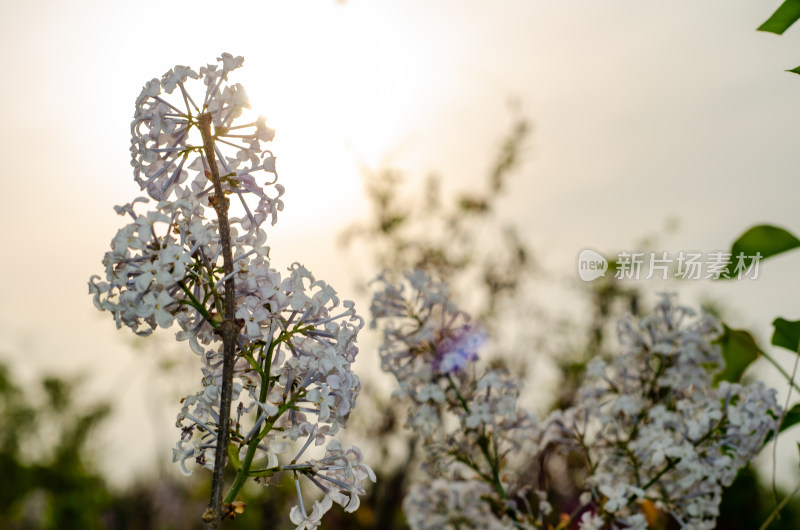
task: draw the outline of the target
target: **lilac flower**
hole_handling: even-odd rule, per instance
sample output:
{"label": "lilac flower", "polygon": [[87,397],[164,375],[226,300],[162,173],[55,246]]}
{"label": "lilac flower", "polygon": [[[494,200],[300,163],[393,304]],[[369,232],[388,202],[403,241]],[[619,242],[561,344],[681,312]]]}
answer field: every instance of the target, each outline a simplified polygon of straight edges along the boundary
{"label": "lilac flower", "polygon": [[468,324],[457,330],[453,336],[448,336],[436,346],[438,370],[443,373],[448,374],[463,370],[468,363],[478,360],[478,352],[486,342],[487,338],[486,332],[481,328],[477,326]]}
{"label": "lilac flower", "polygon": [[[577,449],[591,462],[591,473],[585,478],[594,503],[607,515],[630,526],[647,527],[635,499],[648,499],[668,512],[685,528],[713,528],[722,494],[722,488],[731,484],[740,468],[747,464],[760,450],[768,433],[775,430],[780,413],[774,390],[768,390],[760,383],[749,385],[721,382],[717,388],[713,384],[713,373],[723,365],[719,347],[712,342],[720,334],[720,326],[710,315],[696,315],[690,309],[674,305],[671,297],[663,296],[653,314],[638,321],[626,319],[619,324],[620,340],[625,349],[622,354],[609,363],[594,363],[580,391],[577,404],[569,410],[556,412],[548,420],[548,430],[552,429],[555,437],[575,440]],[[592,529],[595,517],[581,523]]]}
{"label": "lilac flower", "polygon": [[[232,294],[241,328],[236,339],[229,451],[240,460],[231,495],[259,468],[259,477],[284,471],[306,478],[325,495],[308,514],[301,502],[290,514],[298,528],[314,528],[334,501],[349,511],[357,509],[365,480],[376,480],[357,448],[343,449],[334,436],[347,422],[362,385],[351,369],[358,351],[355,340],[364,323],[351,301],[341,301],[336,291],[297,262],[284,275],[270,267],[264,221],[276,222],[284,189],[277,181],[275,155],[262,145],[275,137],[263,117],[245,118],[249,103],[243,86],[228,82],[229,74],[242,65],[244,59],[225,53],[215,63],[196,70],[180,65],[146,84],[136,102],[131,131],[131,161],[135,180],[148,196],[116,208],[118,214],[131,217],[129,224],[118,231],[104,259],[105,279],[93,275],[88,284],[96,308],[111,312],[118,327],[124,326],[141,335],[178,323],[177,341],[186,341],[201,361],[201,388],[183,399],[176,423],[181,433],[172,456],[183,474],[192,474],[193,462],[213,471],[220,427],[223,344],[217,330],[225,313],[226,294]],[[210,197],[219,199],[208,178],[213,162],[217,167],[224,196],[231,201],[230,232],[233,273],[224,274],[219,222]],[[199,127],[211,120],[213,146],[207,146]],[[328,443],[324,458],[315,460],[306,450]]]}
{"label": "lilac flower", "polygon": [[[382,367],[396,377],[398,384],[394,396],[410,403],[406,425],[425,440],[427,476],[415,484],[403,505],[411,528],[501,528],[526,527],[527,515],[519,514],[507,503],[508,493],[516,487],[512,470],[503,466],[507,457],[525,447],[530,447],[536,436],[536,428],[532,417],[518,407],[519,386],[512,376],[502,371],[489,369],[480,378],[475,375],[479,349],[485,345],[487,333],[480,327],[469,323],[469,316],[450,302],[445,285],[418,271],[406,274],[404,282],[392,283],[385,274],[376,281],[383,287],[374,295],[372,304],[373,324],[382,326],[384,340],[381,347]],[[543,512],[549,505],[543,501],[539,506]]]}
{"label": "lilac flower", "polygon": [[577,523],[581,529],[622,528],[645,530],[649,526],[641,506],[648,504],[670,513],[683,528],[713,529],[723,488],[733,481],[738,470],[756,456],[769,432],[775,432],[780,411],[773,392],[760,383],[751,385],[723,382],[714,387],[713,375],[724,365],[720,350],[714,343],[721,326],[711,317],[674,304],[670,297],[663,297],[653,314],[638,321],[623,319],[618,325],[623,352],[611,361],[592,360],[573,408],[554,411],[543,425],[518,406],[519,382],[508,372],[489,369],[480,378],[476,374],[478,351],[486,342],[486,335],[448,300],[446,286],[419,272],[405,275],[405,282],[392,283],[386,274],[377,279],[381,286],[372,301],[373,324],[383,329],[382,366],[399,381],[394,396],[410,404],[406,424],[425,440],[425,476],[415,483],[403,506],[411,528],[544,528],[552,524],[544,519],[553,509],[540,491],[538,507],[521,511],[510,500],[519,486],[505,462],[566,450],[585,455],[587,472],[578,480],[587,486],[580,500],[586,511]]}
{"label": "lilac flower", "polygon": [[290,512],[290,518],[293,524],[297,525],[296,530],[313,530],[320,526],[322,516],[332,507],[332,501],[329,496],[325,496],[321,501],[315,501],[310,513],[304,513],[302,505],[294,506]]}

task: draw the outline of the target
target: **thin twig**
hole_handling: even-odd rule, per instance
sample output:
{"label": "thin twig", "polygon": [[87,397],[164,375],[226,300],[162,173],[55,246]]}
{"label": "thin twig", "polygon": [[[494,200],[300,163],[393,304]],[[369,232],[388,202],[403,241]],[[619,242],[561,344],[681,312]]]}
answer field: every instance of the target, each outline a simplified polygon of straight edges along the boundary
{"label": "thin twig", "polygon": [[798,483],[794,490],[786,496],[760,527],[759,530],[766,530],[773,520],[777,517],[779,513],[800,490],[800,483]]}
{"label": "thin twig", "polygon": [[[800,351],[798,351],[795,356],[791,377],[788,378],[789,386],[785,402],[784,409],[777,427],[773,441],[772,464],[772,487],[774,500],[777,503],[778,496],[776,482],[777,450],[778,434],[785,419],[789,406],[792,389],[798,368],[798,361],[800,361]],[[779,509],[774,515],[778,516]]]}
{"label": "thin twig", "polygon": [[214,195],[208,199],[217,213],[222,251],[224,275],[229,277],[224,283],[224,319],[217,330],[223,342],[223,371],[222,376],[219,421],[211,493],[208,506],[202,517],[207,529],[215,529],[219,526],[223,512],[222,505],[222,493],[224,486],[224,472],[229,434],[233,371],[235,356],[236,340],[239,329],[235,319],[235,303],[232,254],[228,210],[229,201],[224,194],[215,158],[214,141],[211,131],[212,116],[204,112],[198,118],[199,127],[203,140],[205,155],[210,171],[214,188]]}
{"label": "thin twig", "polygon": [[760,354],[763,357],[778,370],[781,374],[789,383],[795,390],[800,391],[800,386],[795,382],[793,377],[782,368],[778,362],[765,352],[761,351]]}

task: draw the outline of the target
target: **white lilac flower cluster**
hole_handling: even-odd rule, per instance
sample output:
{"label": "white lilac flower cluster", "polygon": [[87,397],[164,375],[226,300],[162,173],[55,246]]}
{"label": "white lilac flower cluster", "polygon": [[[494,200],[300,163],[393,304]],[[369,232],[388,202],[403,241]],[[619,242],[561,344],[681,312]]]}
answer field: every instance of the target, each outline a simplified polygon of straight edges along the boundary
{"label": "white lilac flower cluster", "polygon": [[[592,360],[574,407],[555,411],[540,425],[517,405],[518,381],[503,371],[491,370],[476,378],[475,360],[486,336],[449,300],[446,286],[421,272],[406,273],[404,281],[392,282],[385,272],[372,302],[373,325],[381,325],[384,337],[381,354],[384,369],[398,378],[396,396],[409,402],[407,425],[422,437],[426,452],[427,478],[413,485],[403,505],[411,528],[567,528],[576,523],[582,530],[647,529],[647,506],[672,516],[684,529],[701,530],[714,528],[723,487],[731,484],[739,470],[756,456],[769,433],[776,431],[781,412],[773,392],[762,384],[714,383],[714,374],[724,365],[719,346],[712,343],[720,334],[720,324],[706,313],[696,317],[690,309],[676,306],[668,295],[661,299],[652,315],[637,322],[629,318],[618,323],[623,353],[608,363]],[[581,497],[582,507],[571,515],[555,514],[545,492],[523,483],[509,470],[514,462],[527,459],[527,466],[559,451],[582,457],[588,471],[576,480],[587,488]]]}
{"label": "white lilac flower cluster", "polygon": [[[233,490],[249,477],[262,479],[284,470],[306,477],[326,494],[308,514],[298,487],[299,502],[290,515],[299,528],[314,528],[333,501],[352,511],[357,508],[365,479],[376,480],[372,470],[362,462],[358,448],[345,448],[333,437],[346,423],[362,385],[350,368],[357,354],[356,337],[363,324],[350,301],[341,302],[333,289],[297,263],[284,275],[269,266],[266,232],[260,227],[268,218],[274,224],[282,203],[273,154],[262,146],[275,136],[263,117],[243,121],[249,102],[241,85],[228,83],[228,74],[242,65],[243,59],[226,53],[214,63],[195,70],[180,65],[146,84],[136,101],[131,147],[135,180],[147,195],[115,210],[133,220],[116,234],[104,259],[105,280],[93,276],[88,284],[97,309],[112,312],[118,327],[126,326],[141,336],[159,327],[181,326],[176,339],[187,342],[202,360],[202,390],[185,398],[177,421],[182,433],[173,454],[183,473],[189,475],[188,460],[213,470],[220,416],[223,346],[217,330],[224,318],[225,281],[234,279],[237,322],[240,326],[234,375],[229,456],[238,474]],[[224,275],[220,228],[214,209],[215,197],[210,161],[213,157],[230,211],[230,234],[234,271]],[[213,155],[199,129],[211,117]],[[192,85],[202,85],[200,98],[192,98]],[[327,444],[314,459],[309,448]],[[156,202],[150,210],[140,211],[152,200]]]}
{"label": "white lilac flower cluster", "polygon": [[[210,343],[213,323],[198,311],[179,311],[177,307],[194,297],[200,302],[206,291],[222,292],[223,279],[216,276],[221,268],[221,250],[218,223],[209,200],[214,196],[209,165],[199,129],[199,115],[210,114],[215,134],[215,160],[226,196],[236,196],[243,215],[229,219],[238,271],[248,270],[249,260],[267,256],[266,233],[259,227],[269,217],[274,224],[283,204],[280,198],[285,189],[277,182],[274,156],[260,144],[270,141],[275,134],[261,117],[250,123],[235,126],[234,121],[250,105],[240,84],[227,84],[228,73],[242,65],[243,58],[224,54],[217,65],[206,65],[198,73],[184,66],[176,66],[159,79],[148,81],[137,100],[132,130],[131,149],[135,180],[155,203],[155,207],[144,213],[136,212],[137,203],[149,204],[150,200],[141,196],[129,204],[115,208],[118,214],[130,216],[134,221],[118,231],[104,260],[107,281],[89,283],[96,307],[114,313],[118,328],[124,325],[141,335],[149,334],[157,326],[168,327],[176,317],[197,350],[202,349],[193,342],[198,338]],[[190,80],[205,83],[204,97],[198,105],[184,86]],[[255,176],[267,174],[269,182],[261,186]],[[272,198],[264,188],[269,186],[275,190]]]}
{"label": "white lilac flower cluster", "polygon": [[501,528],[518,527],[534,515],[519,512],[513,498],[521,492],[507,464],[519,457],[535,438],[536,431],[534,419],[517,406],[519,391],[517,380],[502,370],[488,370],[481,376],[475,375],[478,352],[486,340],[486,334],[449,300],[446,286],[420,271],[406,273],[404,281],[393,282],[386,273],[376,280],[381,286],[374,296],[371,308],[374,326],[380,325],[384,338],[380,351],[383,369],[397,377],[398,389],[393,395],[410,403],[406,425],[421,436],[426,453],[427,479],[415,485],[403,508],[412,528]]}
{"label": "white lilac flower cluster", "polygon": [[664,296],[652,315],[636,322],[630,319],[619,322],[619,336],[625,352],[608,363],[595,359],[587,369],[587,377],[573,408],[553,414],[548,421],[553,438],[571,445],[584,456],[588,468],[585,512],[580,521],[581,530],[612,528],[648,529],[644,506],[650,504],[674,517],[683,528],[699,530],[715,528],[723,487],[731,484],[739,470],[757,454],[769,433],[775,431],[781,414],[774,391],[766,389],[762,383],[744,385],[722,381],[715,387],[712,375],[724,365],[719,347],[712,342],[721,332],[718,322],[706,313],[696,317],[691,309],[675,305],[669,296]]}

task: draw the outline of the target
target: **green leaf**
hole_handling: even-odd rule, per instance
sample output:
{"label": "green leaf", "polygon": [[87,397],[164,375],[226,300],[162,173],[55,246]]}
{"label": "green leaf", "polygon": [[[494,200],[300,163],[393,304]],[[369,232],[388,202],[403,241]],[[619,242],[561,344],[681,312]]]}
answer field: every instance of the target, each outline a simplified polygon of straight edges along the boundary
{"label": "green leaf", "polygon": [[238,471],[242,468],[242,464],[239,458],[239,452],[237,446],[233,443],[229,443],[227,447],[227,452],[229,460],[237,471]]}
{"label": "green leaf", "polygon": [[776,346],[782,347],[791,351],[797,354],[800,347],[800,321],[789,321],[779,317],[773,321],[774,332],[772,338],[771,343]]}
{"label": "green leaf", "polygon": [[779,432],[782,432],[799,423],[800,423],[800,402],[791,407],[785,414],[782,422],[779,428]]}
{"label": "green leaf", "polygon": [[761,351],[751,334],[745,330],[736,330],[724,325],[724,334],[714,342],[720,345],[725,363],[724,369],[714,377],[714,383],[715,385],[722,381],[734,382],[738,382],[749,365],[756,360]]}
{"label": "green leaf", "polygon": [[787,70],[787,72],[793,73],[800,74],[800,66],[799,66],[795,68],[790,70]]}
{"label": "green leaf", "polygon": [[757,29],[760,31],[770,32],[781,35],[800,18],[800,0],[785,0],[781,6],[771,15],[772,16]]}
{"label": "green leaf", "polygon": [[[800,423],[800,404],[796,404],[788,410],[787,410],[785,414],[778,430],[778,433],[781,433],[799,423]],[[775,436],[772,430],[765,440],[765,444],[772,440]]]}
{"label": "green leaf", "polygon": [[800,247],[800,239],[782,228],[768,225],[759,225],[750,228],[733,243],[731,250],[731,260],[727,268],[727,278],[732,278],[745,272],[751,265],[756,257],[760,260]]}
{"label": "green leaf", "polygon": [[800,402],[791,407],[785,414],[782,422],[779,428],[779,432],[782,432],[799,423],[800,423]]}

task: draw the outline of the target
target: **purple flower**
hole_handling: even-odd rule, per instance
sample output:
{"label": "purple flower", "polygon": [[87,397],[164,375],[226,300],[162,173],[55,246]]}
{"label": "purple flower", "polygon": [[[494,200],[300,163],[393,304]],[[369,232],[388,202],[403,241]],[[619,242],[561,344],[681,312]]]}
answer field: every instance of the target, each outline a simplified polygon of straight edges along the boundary
{"label": "purple flower", "polygon": [[448,374],[460,371],[470,362],[478,360],[478,351],[485,343],[487,339],[487,335],[484,329],[475,325],[467,324],[456,330],[455,333],[444,339],[437,347],[437,357],[436,362],[438,371]]}

